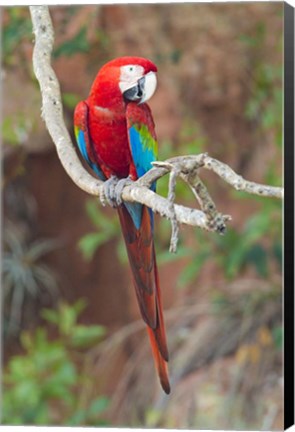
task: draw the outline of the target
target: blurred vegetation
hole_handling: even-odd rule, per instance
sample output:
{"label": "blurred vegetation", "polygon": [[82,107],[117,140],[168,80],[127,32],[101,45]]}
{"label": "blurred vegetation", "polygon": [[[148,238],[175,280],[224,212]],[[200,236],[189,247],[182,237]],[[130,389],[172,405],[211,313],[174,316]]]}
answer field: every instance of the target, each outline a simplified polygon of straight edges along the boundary
{"label": "blurred vegetation", "polygon": [[[86,424],[96,426],[106,425],[102,415],[108,404],[108,399],[102,396],[93,399],[89,405],[85,405],[83,393],[92,380],[90,376],[83,375],[83,364],[87,356],[87,350],[100,341],[105,334],[104,327],[97,325],[82,325],[78,323],[79,315],[86,305],[83,300],[79,300],[75,304],[71,305],[60,303],[57,309],[42,309],[41,315],[49,326],[45,327],[39,327],[33,332],[23,331],[20,336],[23,353],[11,357],[5,369],[3,379],[2,424],[25,425],[50,425],[63,424],[69,426],[76,426]],[[54,330],[54,338],[50,335]]]}
{"label": "blurred vegetation", "polygon": [[86,260],[92,259],[94,254],[99,247],[108,242],[114,238],[118,238],[120,232],[120,228],[119,221],[115,213],[111,218],[105,214],[100,204],[97,199],[89,199],[86,204],[86,212],[90,220],[96,229],[96,230],[89,233],[82,237],[79,241],[78,246]]}
{"label": "blurred vegetation", "polygon": [[[232,429],[267,428],[276,414],[278,399],[271,399],[268,388],[280,390],[276,380],[281,374],[281,356],[283,331],[280,313],[282,292],[279,279],[282,271],[282,202],[234,191],[215,177],[205,176],[205,183],[221,211],[230,203],[230,210],[241,207],[224,236],[182,227],[177,254],[169,254],[170,222],[157,216],[155,227],[155,240],[159,267],[170,274],[179,290],[181,314],[177,308],[167,311],[167,329],[172,361],[173,395],[165,400],[154,391],[156,385],[147,369],[152,363],[143,339],[136,345],[130,336],[135,337],[128,327],[108,333],[103,326],[89,324],[85,302],[80,300],[70,305],[61,299],[53,266],[47,264],[48,254],[57,252],[60,242],[43,237],[23,236],[5,220],[3,253],[4,333],[9,343],[17,335],[20,344],[4,362],[2,423],[7,424],[65,425],[174,427],[199,429],[220,427]],[[264,51],[270,47],[267,38],[270,30],[263,20],[255,19],[255,26],[239,34],[238,41],[243,50],[247,72],[246,95],[243,107],[244,122],[253,132],[254,147],[261,142],[268,143],[263,152],[271,151],[271,157],[261,169],[261,182],[281,186],[282,119],[282,65],[265,57]],[[100,7],[87,15],[88,25],[78,19],[83,7],[64,8],[54,15],[57,38],[52,60],[62,69],[67,61],[88,57],[87,72],[112,56],[117,42],[106,26],[111,9],[104,15]],[[76,244],[87,269],[97,257],[96,253],[112,241],[120,262],[127,268],[128,264],[117,215],[106,211],[95,198],[86,199],[85,210],[87,225]],[[30,16],[26,7],[6,8],[2,36],[2,57],[6,75],[18,68],[37,86],[32,76],[31,61],[27,51],[32,41]],[[195,154],[212,149],[209,134],[192,105],[191,115],[181,116],[181,125],[175,137],[162,140],[159,146],[159,156],[162,161],[176,154]],[[12,155],[18,154],[34,137],[37,120],[17,105],[15,111],[3,115],[2,136]],[[185,51],[175,36],[173,48],[162,52],[159,44],[153,55],[161,65],[187,70]],[[62,95],[67,120],[71,123],[74,106],[85,94],[76,86],[66,85],[70,71],[66,70]],[[13,185],[17,176],[26,181],[28,152],[20,160],[21,169],[8,170],[4,185]],[[179,180],[176,191],[177,201],[189,206],[195,206],[194,197],[185,184]],[[24,330],[24,312],[38,316],[39,322],[35,329]],[[54,307],[37,310],[30,306],[49,296],[55,299]],[[214,128],[214,109],[204,103],[202,114],[210,119],[210,127]],[[157,183],[157,192],[163,196],[167,193],[168,176]],[[238,144],[233,150],[224,147],[224,162],[239,150]],[[275,50],[282,55],[282,35],[276,38]],[[107,379],[116,383],[115,391],[103,386]],[[245,207],[251,208],[247,218],[242,214]],[[193,85],[184,75],[184,87]],[[236,118],[232,115],[228,127],[235,125]],[[97,368],[102,356],[105,360],[104,367]],[[205,39],[205,52],[210,51],[210,45]],[[203,305],[206,310],[199,314],[197,309]],[[200,54],[199,62],[201,66],[206,62]],[[169,34],[169,16],[165,14]],[[196,102],[184,97],[185,103]],[[199,28],[201,45],[203,35]],[[205,295],[200,282],[204,283]]]}
{"label": "blurred vegetation", "polygon": [[12,225],[6,224],[6,228],[4,231],[4,246],[2,264],[2,276],[3,298],[5,307],[4,320],[4,335],[17,334],[20,330],[23,320],[23,312],[27,304],[32,302],[49,294],[54,300],[57,297],[58,291],[56,280],[52,271],[48,266],[41,262],[41,259],[49,253],[55,250],[60,245],[57,241],[46,239],[39,239],[35,241],[28,242],[24,235]]}
{"label": "blurred vegetation", "polygon": [[[282,83],[283,75],[282,64],[278,65],[268,64],[261,61],[260,54],[263,50],[265,45],[266,31],[266,26],[262,23],[257,23],[256,32],[251,36],[241,35],[240,40],[245,44],[251,47],[254,59],[251,65],[252,83],[251,91],[252,95],[248,101],[245,111],[246,118],[255,123],[259,130],[266,131],[274,130],[274,141],[280,150],[281,155],[282,143],[282,114],[283,90]],[[278,52],[282,53],[283,35],[279,36],[276,48]]]}
{"label": "blurred vegetation", "polygon": [[28,132],[31,128],[31,120],[27,118],[23,112],[21,112],[11,116],[7,117],[3,119],[2,128],[2,136],[5,142],[15,146],[24,142],[25,142],[28,136]]}
{"label": "blurred vegetation", "polygon": [[82,27],[76,35],[71,39],[66,41],[57,47],[53,52],[53,58],[57,58],[61,56],[71,56],[75,54],[80,52],[82,53],[86,53],[89,49],[89,44],[87,38],[86,31],[86,27]]}
{"label": "blurred vegetation", "polygon": [[13,66],[15,63],[16,58],[15,53],[16,49],[21,46],[21,42],[27,41],[31,40],[32,32],[32,26],[31,22],[30,17],[27,10],[21,7],[12,7],[5,10],[8,16],[7,21],[2,30],[2,57],[4,65]]}

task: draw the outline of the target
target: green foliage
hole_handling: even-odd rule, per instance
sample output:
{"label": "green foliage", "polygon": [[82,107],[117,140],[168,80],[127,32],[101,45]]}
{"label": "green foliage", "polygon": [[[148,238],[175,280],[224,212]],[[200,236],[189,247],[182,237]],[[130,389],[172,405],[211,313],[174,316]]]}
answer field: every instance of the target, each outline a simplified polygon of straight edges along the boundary
{"label": "green foliage", "polygon": [[66,338],[68,345],[74,348],[86,348],[97,342],[105,333],[104,327],[98,325],[86,326],[77,324],[77,320],[79,315],[86,306],[86,302],[80,299],[75,304],[70,307],[64,303],[60,303],[57,310],[49,309],[43,309],[41,316],[47,321],[55,325],[57,328],[60,335]]}
{"label": "green foliage", "polygon": [[8,144],[15,146],[22,144],[27,140],[29,132],[31,131],[33,125],[31,120],[26,116],[24,112],[18,112],[14,114],[3,118],[2,125],[2,133],[3,141]]}
{"label": "green foliage", "polygon": [[255,49],[257,46],[261,46],[263,44],[265,37],[265,32],[266,30],[265,25],[263,22],[259,22],[256,27],[255,32],[250,36],[247,34],[241,34],[239,38],[241,42],[242,42]]}
{"label": "green foliage", "polygon": [[65,56],[69,57],[77,53],[84,53],[88,52],[90,47],[89,43],[87,39],[87,30],[86,26],[84,26],[78,31],[74,37],[64,42],[57,47],[53,52],[53,58],[57,58],[61,56]]}
{"label": "green foliage", "polygon": [[180,274],[178,281],[178,286],[181,288],[186,286],[190,284],[198,275],[204,263],[209,259],[211,254],[209,248],[209,244],[208,247],[203,248],[203,250],[192,258],[190,254],[191,258],[189,262]]}
{"label": "green foliage", "polygon": [[232,279],[236,277],[247,267],[253,267],[259,277],[266,278],[269,276],[269,269],[270,263],[274,260],[277,264],[280,272],[282,263],[281,230],[281,203],[277,201],[264,199],[262,207],[254,215],[249,218],[241,229],[236,229],[232,227],[228,228],[224,236],[220,236],[213,233],[196,232],[197,243],[197,247],[191,251],[191,261],[180,276],[181,285],[185,285],[193,280],[198,274],[203,264],[209,259],[214,262],[223,270],[224,274],[228,279]]}
{"label": "green foliage", "polygon": [[20,43],[25,39],[32,38],[32,26],[31,22],[27,8],[19,7],[6,8],[6,12],[9,17],[7,24],[3,26],[2,37],[2,43],[3,57],[4,63],[9,64],[13,63],[13,56]]}
{"label": "green foliage", "polygon": [[268,65],[263,63],[259,63],[253,71],[254,76],[253,95],[249,100],[246,106],[245,114],[248,119],[256,122],[259,121],[260,128],[265,131],[271,129],[273,129],[275,133],[275,142],[280,149],[282,145],[282,103],[283,99],[282,88],[282,66],[277,67]]}
{"label": "green foliage", "polygon": [[86,212],[92,223],[96,227],[97,231],[92,232],[85,235],[79,240],[78,246],[86,260],[91,260],[94,254],[98,248],[112,239],[117,238],[120,232],[119,222],[116,212],[111,218],[102,210],[100,205],[97,199],[89,199],[86,204]]}
{"label": "green foliage", "polygon": [[[260,277],[268,277],[268,258],[273,257],[272,245],[267,245],[263,241],[267,235],[271,235],[272,232],[276,235],[276,241],[280,235],[280,214],[276,214],[268,210],[268,206],[266,206],[248,219],[241,231],[233,229],[229,229],[227,233],[224,237],[216,237],[216,248],[219,258],[219,262],[225,270],[225,275],[229,278],[234,278],[247,265],[252,265]],[[273,224],[277,218],[276,233],[273,229]]]}
{"label": "green foliage", "polygon": [[23,354],[13,356],[9,361],[4,371],[3,384],[4,388],[2,414],[2,423],[6,424],[23,425],[31,424],[38,425],[52,425],[59,423],[59,419],[63,419],[65,425],[102,425],[106,423],[101,417],[109,402],[105,397],[99,397],[95,399],[88,405],[82,402],[83,390],[89,381],[89,377],[85,376],[79,369],[79,364],[75,358],[83,350],[97,344],[105,333],[104,326],[85,326],[77,323],[78,318],[85,305],[84,301],[80,300],[71,306],[61,302],[57,310],[46,309],[42,310],[42,316],[48,323],[53,324],[58,336],[53,340],[49,337],[48,329],[38,327],[34,333],[22,331],[21,336],[21,345],[24,350]]}
{"label": "green foliage", "polygon": [[[283,98],[283,76],[282,65],[269,64],[261,60],[261,52],[263,52],[265,46],[266,30],[263,23],[259,23],[256,29],[256,33],[250,36],[243,34],[240,38],[242,42],[250,46],[254,57],[251,67],[252,83],[250,80],[251,90],[251,96],[248,101],[245,110],[246,118],[258,124],[260,129],[264,131],[272,130],[274,134],[275,142],[280,150],[282,146],[282,120]],[[282,53],[282,39],[279,37],[277,49]]]}
{"label": "green foliage", "polygon": [[92,401],[87,409],[77,409],[73,415],[67,422],[67,426],[76,426],[83,425],[88,424],[86,425],[101,426],[108,426],[108,422],[104,420],[101,416],[107,408],[109,404],[109,399],[102,396],[97,398]]}

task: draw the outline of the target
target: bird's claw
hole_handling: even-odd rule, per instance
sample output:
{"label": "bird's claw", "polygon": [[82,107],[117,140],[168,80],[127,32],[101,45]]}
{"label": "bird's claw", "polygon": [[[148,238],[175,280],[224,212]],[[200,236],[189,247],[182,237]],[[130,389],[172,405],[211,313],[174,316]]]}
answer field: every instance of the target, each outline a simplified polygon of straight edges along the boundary
{"label": "bird's claw", "polygon": [[111,207],[116,208],[117,206],[115,198],[115,188],[119,180],[116,176],[112,176],[104,182],[103,187],[103,193],[105,200]]}
{"label": "bird's claw", "polygon": [[125,178],[123,178],[119,180],[115,188],[116,200],[118,206],[120,206],[122,203],[123,202],[122,197],[122,192],[125,186],[130,185],[132,182],[131,178],[129,177]]}
{"label": "bird's claw", "polygon": [[122,203],[123,202],[122,197],[122,193],[123,189],[126,185],[131,183],[132,181],[130,177],[119,179],[115,176],[111,176],[108,180],[105,181],[103,186],[104,194],[105,199],[111,207],[115,208],[119,207]]}

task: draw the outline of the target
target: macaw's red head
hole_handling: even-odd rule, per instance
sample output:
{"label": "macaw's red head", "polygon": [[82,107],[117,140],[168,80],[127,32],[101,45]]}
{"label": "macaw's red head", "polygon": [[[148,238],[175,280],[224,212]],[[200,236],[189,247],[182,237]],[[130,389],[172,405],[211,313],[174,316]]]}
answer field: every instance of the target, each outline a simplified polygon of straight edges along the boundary
{"label": "macaw's red head", "polygon": [[120,57],[105,64],[98,73],[91,89],[89,97],[93,100],[100,106],[105,107],[120,105],[124,104],[129,101],[133,101],[140,104],[149,100],[154,93],[156,88],[157,82],[156,76],[157,68],[150,60],[139,57]]}

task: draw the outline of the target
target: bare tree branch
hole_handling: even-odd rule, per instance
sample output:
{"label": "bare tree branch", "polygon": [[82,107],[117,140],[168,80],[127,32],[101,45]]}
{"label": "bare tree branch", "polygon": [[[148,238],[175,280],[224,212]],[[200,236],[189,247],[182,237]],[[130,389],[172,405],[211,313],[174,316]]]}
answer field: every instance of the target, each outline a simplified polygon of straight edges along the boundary
{"label": "bare tree branch", "polygon": [[[123,200],[132,202],[136,201],[149,207],[155,212],[169,219],[172,224],[172,234],[170,250],[176,251],[179,224],[186,224],[221,233],[225,231],[226,222],[230,220],[230,216],[219,213],[205,186],[199,178],[199,171],[201,167],[212,171],[236,189],[250,193],[267,197],[283,198],[283,188],[257,184],[246,180],[237,174],[228,166],[217,160],[210,157],[206,154],[191,155],[172,158],[164,162],[155,162],[152,169],[137,181],[124,187],[122,193]],[[39,82],[42,98],[42,115],[56,148],[61,162],[67,173],[78,187],[92,195],[99,196],[104,205],[103,182],[90,175],[83,167],[78,157],[68,131],[64,125],[62,106],[59,84],[50,62],[54,39],[54,33],[48,8],[47,6],[31,6],[30,9],[35,37],[35,44],[33,56],[33,65],[36,76]],[[202,210],[194,209],[179,205],[174,203],[175,196],[174,191],[177,177],[181,177],[192,190],[200,205]],[[155,181],[168,173],[170,174],[169,193],[168,198],[164,198],[151,191],[148,187]]]}

